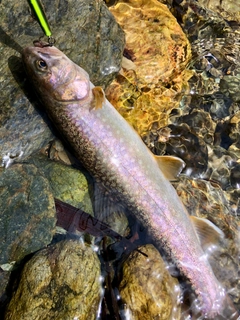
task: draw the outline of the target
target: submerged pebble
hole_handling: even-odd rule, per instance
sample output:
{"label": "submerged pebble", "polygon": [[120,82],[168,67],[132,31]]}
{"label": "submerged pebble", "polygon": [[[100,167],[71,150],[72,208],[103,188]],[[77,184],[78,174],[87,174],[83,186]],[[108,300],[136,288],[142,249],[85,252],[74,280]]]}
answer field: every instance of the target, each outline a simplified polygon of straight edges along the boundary
{"label": "submerged pebble", "polygon": [[166,126],[168,115],[172,109],[178,107],[181,96],[187,89],[187,81],[192,74],[185,70],[191,56],[191,52],[188,40],[174,17],[165,5],[155,0],[148,1],[142,0],[137,2],[132,1],[119,1],[115,6],[110,8],[116,19],[123,29],[126,35],[126,43],[124,55],[131,63],[122,65],[123,67],[120,74],[116,79],[106,90],[106,95],[108,99],[114,106],[133,126],[138,132],[141,135],[150,130],[154,124],[158,127]]}

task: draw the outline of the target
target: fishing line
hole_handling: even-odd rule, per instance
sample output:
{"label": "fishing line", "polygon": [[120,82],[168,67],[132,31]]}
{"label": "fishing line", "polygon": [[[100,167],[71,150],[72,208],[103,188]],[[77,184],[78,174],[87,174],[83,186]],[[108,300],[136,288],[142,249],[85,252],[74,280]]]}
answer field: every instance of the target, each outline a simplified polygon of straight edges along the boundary
{"label": "fishing line", "polygon": [[[42,45],[43,47],[48,46],[53,46],[55,42],[55,40],[52,36],[52,33],[46,16],[45,11],[41,2],[39,1],[41,0],[28,0],[29,4],[35,13],[39,23],[45,34],[48,38],[48,44],[44,44]],[[41,38],[43,37],[41,37],[35,42],[39,41],[37,42],[41,43]]]}

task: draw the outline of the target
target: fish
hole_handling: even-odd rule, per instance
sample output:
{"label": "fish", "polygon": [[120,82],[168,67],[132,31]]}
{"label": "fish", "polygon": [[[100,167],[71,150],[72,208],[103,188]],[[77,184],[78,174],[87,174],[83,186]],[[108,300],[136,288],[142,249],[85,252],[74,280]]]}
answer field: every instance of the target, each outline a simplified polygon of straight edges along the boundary
{"label": "fish", "polygon": [[[197,306],[205,318],[214,319],[227,313],[227,319],[237,319],[237,313],[229,301],[228,296],[225,290],[216,278],[201,245],[196,228],[170,181],[173,165],[170,157],[164,158],[155,157],[147,147],[134,129],[117,111],[105,97],[101,87],[96,87],[92,84],[86,71],[72,61],[62,52],[54,46],[45,46],[35,43],[35,45],[24,48],[22,54],[22,59],[27,75],[50,119],[83,165],[94,178],[97,184],[101,185],[114,198],[121,202],[147,229],[157,247],[162,248],[163,246],[183,275],[189,279],[198,298]],[[198,226],[204,223],[201,219],[195,219]],[[178,171],[183,165],[180,160]],[[163,173],[166,168],[168,179]],[[179,162],[172,158],[173,162]]]}

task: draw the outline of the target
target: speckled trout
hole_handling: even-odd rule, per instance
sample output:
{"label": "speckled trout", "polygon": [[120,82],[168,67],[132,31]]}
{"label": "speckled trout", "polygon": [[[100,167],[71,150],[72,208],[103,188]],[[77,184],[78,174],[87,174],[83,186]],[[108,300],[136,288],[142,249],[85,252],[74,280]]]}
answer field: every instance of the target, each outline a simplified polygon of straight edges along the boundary
{"label": "speckled trout", "polygon": [[[135,131],[105,98],[103,91],[92,84],[86,71],[74,63],[65,55],[55,47],[37,45],[33,47],[28,47],[23,50],[23,62],[28,76],[33,84],[38,95],[50,118],[58,130],[66,139],[78,158],[94,178],[127,207],[146,228],[159,247],[164,245],[167,252],[171,255],[181,272],[190,280],[199,300],[199,306],[204,318],[217,319],[218,315],[223,315],[228,307],[227,296],[224,290],[217,280],[201,247],[197,233],[189,216],[174,188],[159,168],[158,162]],[[235,319],[234,311],[229,310],[229,315],[227,319]]]}

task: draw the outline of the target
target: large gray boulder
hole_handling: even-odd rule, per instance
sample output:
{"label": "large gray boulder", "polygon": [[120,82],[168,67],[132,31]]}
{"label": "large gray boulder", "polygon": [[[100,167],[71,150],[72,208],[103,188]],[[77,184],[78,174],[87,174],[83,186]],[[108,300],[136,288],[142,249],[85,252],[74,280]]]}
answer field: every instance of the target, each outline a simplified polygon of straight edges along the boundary
{"label": "large gray boulder", "polygon": [[[31,80],[26,81],[24,71],[21,63],[20,54],[22,48],[31,45],[33,41],[44,35],[38,22],[31,11],[27,1],[20,2],[16,0],[6,1],[0,13],[1,26],[0,31],[0,50],[1,54],[0,65],[0,89],[1,93],[0,114],[0,163],[5,166],[14,160],[22,159],[40,148],[53,138],[53,136],[43,112],[34,108],[38,104],[36,96],[32,93]],[[63,51],[72,60],[83,67],[88,72],[93,83],[105,87],[114,77],[120,68],[124,43],[124,34],[103,1],[87,0],[74,1],[70,0],[44,0],[44,5],[51,29],[56,40],[56,46]]]}

